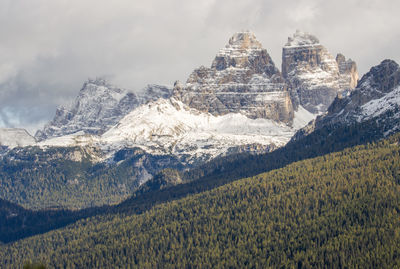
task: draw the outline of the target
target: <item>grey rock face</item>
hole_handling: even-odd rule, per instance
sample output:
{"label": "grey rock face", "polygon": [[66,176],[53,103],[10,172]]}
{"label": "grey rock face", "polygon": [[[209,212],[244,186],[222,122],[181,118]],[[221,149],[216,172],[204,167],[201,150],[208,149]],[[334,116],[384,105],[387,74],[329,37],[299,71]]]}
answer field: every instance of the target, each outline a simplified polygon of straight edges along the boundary
{"label": "grey rock face", "polygon": [[286,80],[290,89],[293,105],[295,109],[300,105],[312,113],[321,113],[326,111],[329,106],[338,94],[353,89],[356,85],[358,78],[357,68],[355,62],[348,60],[341,54],[335,59],[328,51],[325,47],[321,45],[316,37],[298,30],[293,36],[288,38],[288,41],[283,48],[282,57],[282,75]]}
{"label": "grey rock face", "polygon": [[[348,97],[337,97],[330,107],[327,114],[319,124],[328,122],[332,123],[361,121],[365,118],[369,118],[374,115],[368,115],[381,105],[385,106],[385,104],[372,103],[371,101],[386,98],[390,93],[397,95],[393,90],[397,90],[400,85],[400,69],[398,64],[391,60],[385,60],[377,66],[371,68],[369,72],[362,77],[357,87]],[[387,99],[386,108],[391,109],[390,101]],[[397,96],[399,100],[400,102],[400,96]],[[368,109],[369,106],[372,109]]]}
{"label": "grey rock face", "polygon": [[298,139],[307,135],[313,131],[328,125],[349,125],[353,123],[366,121],[372,119],[376,121],[381,128],[375,131],[387,135],[395,131],[400,131],[400,68],[398,64],[391,60],[385,60],[377,66],[371,68],[369,72],[362,77],[358,84],[357,88],[352,91],[348,96],[338,96],[330,106],[327,114],[320,116],[313,122],[299,131],[295,137]]}
{"label": "grey rock face", "polygon": [[38,141],[53,137],[57,137],[83,131],[83,133],[100,135],[114,125],[133,109],[148,101],[171,96],[171,89],[167,87],[156,85],[148,85],[142,92],[138,94],[113,86],[103,79],[96,79],[85,82],[77,97],[73,105],[69,107],[63,106],[57,109],[56,114],[53,120],[45,126],[43,130],[38,131],[35,136]]}
{"label": "grey rock face", "polygon": [[176,83],[174,89],[174,96],[179,100],[193,108],[216,115],[223,115],[229,113],[241,113],[250,118],[266,118],[287,123],[291,123],[293,119],[293,109],[289,93],[285,82],[266,50],[262,48],[261,44],[251,32],[241,32],[234,35],[229,41],[228,45],[219,51],[210,68],[205,67],[201,67],[193,71],[184,85]]}
{"label": "grey rock face", "polygon": [[338,65],[340,77],[339,78],[339,87],[342,91],[348,89],[354,89],[357,85],[359,78],[356,63],[350,59],[346,60],[345,56],[339,53],[336,57],[336,61]]}

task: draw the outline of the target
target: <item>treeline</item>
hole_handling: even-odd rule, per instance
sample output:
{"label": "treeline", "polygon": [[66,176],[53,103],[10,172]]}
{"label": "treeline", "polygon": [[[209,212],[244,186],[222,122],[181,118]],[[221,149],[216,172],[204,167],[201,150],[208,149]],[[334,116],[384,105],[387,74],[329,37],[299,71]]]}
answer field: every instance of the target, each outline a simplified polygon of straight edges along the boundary
{"label": "treeline", "polygon": [[379,142],[350,148],[343,151],[291,164],[284,168],[237,181],[215,189],[157,206],[141,215],[109,214],[83,220],[66,228],[23,240],[0,248],[0,263],[5,268],[16,268],[28,260],[39,261],[51,268],[139,268],[176,267],[181,268],[214,267],[249,268],[399,268],[400,262],[400,135]]}

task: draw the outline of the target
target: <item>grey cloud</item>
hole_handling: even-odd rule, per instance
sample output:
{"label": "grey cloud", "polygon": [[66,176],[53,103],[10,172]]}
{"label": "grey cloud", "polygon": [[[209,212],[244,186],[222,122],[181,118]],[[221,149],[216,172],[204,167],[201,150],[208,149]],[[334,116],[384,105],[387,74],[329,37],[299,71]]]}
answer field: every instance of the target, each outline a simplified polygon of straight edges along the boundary
{"label": "grey cloud", "polygon": [[0,34],[2,38],[0,44],[0,126],[38,126],[53,117],[56,106],[72,100],[88,77],[109,76],[116,85],[134,90],[140,89],[149,83],[171,84],[178,79],[184,81],[193,69],[201,65],[209,66],[217,50],[223,46],[234,32],[245,29],[252,30],[267,49],[278,66],[281,62],[281,50],[289,35],[298,29],[314,33],[332,53],[340,52],[357,61],[361,74],[385,58],[391,58],[399,62],[400,58],[398,47],[400,36],[398,29],[400,2],[396,0],[340,0],[336,1],[306,0],[291,1],[253,0],[244,1],[228,0],[181,1],[175,0],[158,1],[154,0],[142,1],[121,0],[113,1],[88,0],[84,1],[21,0],[9,1],[0,1]]}

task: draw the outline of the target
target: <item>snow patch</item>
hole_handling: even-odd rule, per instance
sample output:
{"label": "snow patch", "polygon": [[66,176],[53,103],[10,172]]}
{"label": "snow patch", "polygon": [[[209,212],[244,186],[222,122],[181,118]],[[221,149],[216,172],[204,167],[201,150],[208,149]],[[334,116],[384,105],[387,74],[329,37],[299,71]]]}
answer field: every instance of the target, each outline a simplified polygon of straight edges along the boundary
{"label": "snow patch", "polygon": [[221,116],[215,116],[209,113],[204,113],[189,107],[172,97],[171,99],[159,99],[136,108],[119,121],[116,125],[100,136],[85,134],[81,132],[50,139],[38,143],[40,147],[59,146],[82,146],[89,145],[101,148],[107,157],[111,157],[113,153],[125,147],[138,147],[152,154],[183,156],[190,161],[197,158],[210,159],[227,153],[233,148],[257,145],[264,149],[273,146],[279,147],[286,144],[294,134],[296,130],[304,126],[316,116],[301,107],[296,112],[293,127],[264,118],[251,119],[240,113],[232,113]]}
{"label": "snow patch", "polygon": [[319,114],[314,114],[303,108],[300,104],[296,112],[295,110],[295,115],[293,121],[293,128],[298,129],[299,129],[305,126],[311,121],[315,119],[318,115]]}
{"label": "snow patch", "polygon": [[0,128],[0,146],[5,146],[10,148],[19,147],[23,147],[33,145],[37,142],[35,140],[25,129],[15,128]]}
{"label": "snow patch", "polygon": [[400,106],[400,87],[397,87],[392,91],[381,98],[372,100],[362,106],[361,107],[362,111],[362,115],[361,117],[365,120],[373,118],[378,116],[384,113],[389,110],[393,109]]}

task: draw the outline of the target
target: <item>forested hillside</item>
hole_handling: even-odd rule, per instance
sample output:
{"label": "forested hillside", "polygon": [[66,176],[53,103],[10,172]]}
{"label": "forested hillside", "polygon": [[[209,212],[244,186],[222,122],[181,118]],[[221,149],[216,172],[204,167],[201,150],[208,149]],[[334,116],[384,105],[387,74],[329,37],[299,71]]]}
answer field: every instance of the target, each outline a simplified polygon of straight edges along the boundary
{"label": "forested hillside", "polygon": [[[291,142],[286,146],[268,154],[260,155],[240,154],[217,159],[201,166],[184,172],[180,172],[176,170],[166,169],[145,184],[130,197],[119,205],[73,211],[64,210],[32,211],[24,211],[13,217],[4,219],[0,224],[0,241],[9,242],[64,226],[77,220],[99,214],[122,212],[126,214],[137,214],[149,210],[155,205],[184,197],[191,194],[207,191],[238,179],[256,175],[260,173],[283,167],[293,162],[322,155],[340,150],[344,148],[377,140],[381,137],[381,133],[376,131],[376,120],[348,126],[329,126],[320,129],[300,140]],[[74,169],[60,169],[56,162],[54,166],[60,175],[64,175],[66,171],[70,171],[74,174],[79,173],[86,176],[81,182],[88,182],[93,188],[89,192],[81,189],[74,193],[74,188],[65,188],[65,180],[57,180],[56,176],[36,182],[34,177],[14,182],[13,190],[19,187],[22,191],[24,187],[30,191],[31,200],[25,201],[25,205],[33,202],[42,207],[48,203],[54,203],[55,199],[67,199],[62,203],[74,206],[81,205],[84,200],[87,204],[93,197],[87,193],[96,194],[96,204],[106,203],[105,198],[110,197],[121,198],[127,191],[121,193],[117,185],[130,180],[136,170],[133,164],[144,157],[139,150],[132,149],[122,151],[117,154],[115,160],[120,164],[112,169],[107,166],[90,164],[84,165],[77,162],[63,161],[73,165]],[[58,189],[48,196],[44,195],[39,197],[34,196],[47,181],[52,183],[39,193],[46,194],[51,189]],[[147,158],[147,162],[159,161],[165,165],[165,159],[154,157]],[[27,169],[24,173],[18,173],[18,178],[26,178],[31,170]],[[18,198],[19,192],[8,191],[7,194]],[[43,164],[53,172],[52,162]],[[44,168],[39,174],[43,177],[48,170]],[[108,184],[102,185],[108,178],[113,178]],[[78,167],[86,167],[85,173]],[[20,184],[29,181],[28,185]],[[2,209],[0,204],[0,215]],[[135,189],[134,185],[130,186]]]}
{"label": "forested hillside", "polygon": [[334,268],[353,267],[366,268],[370,267],[395,268],[400,266],[400,135],[379,142],[350,148],[343,151],[291,164],[284,168],[237,181],[215,189],[157,206],[142,215],[110,214],[82,220],[66,228],[26,239],[1,247],[0,262],[6,269],[20,266],[27,260],[40,261],[52,268],[108,268],[123,267],[154,268],[163,263],[164,267],[253,267],[257,268],[276,267],[302,268],[321,267]]}
{"label": "forested hillside", "polygon": [[76,209],[117,203],[127,198],[139,185],[141,179],[147,179],[165,167],[177,168],[182,165],[172,156],[162,156],[150,155],[137,148],[125,149],[116,153],[113,159],[106,162],[97,162],[97,158],[103,157],[97,149],[88,147],[59,147],[44,149],[37,147],[29,147],[27,148],[16,148],[10,151],[5,155],[0,157],[0,198],[20,205],[30,209],[61,208]]}

